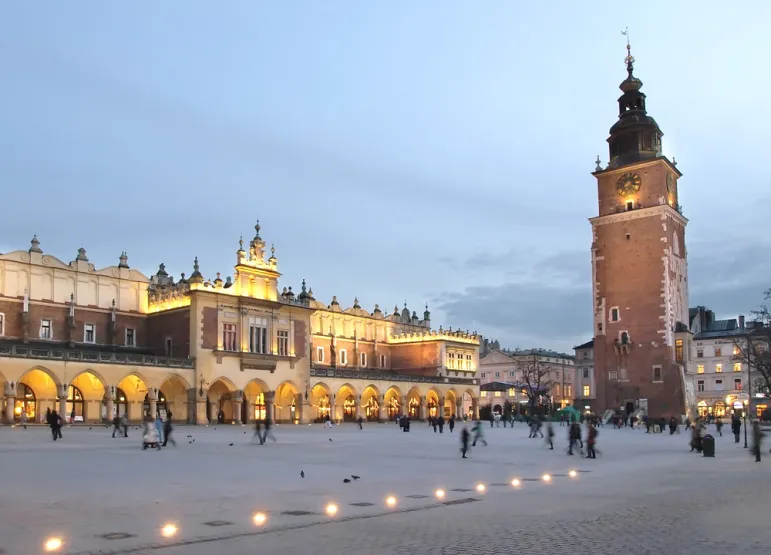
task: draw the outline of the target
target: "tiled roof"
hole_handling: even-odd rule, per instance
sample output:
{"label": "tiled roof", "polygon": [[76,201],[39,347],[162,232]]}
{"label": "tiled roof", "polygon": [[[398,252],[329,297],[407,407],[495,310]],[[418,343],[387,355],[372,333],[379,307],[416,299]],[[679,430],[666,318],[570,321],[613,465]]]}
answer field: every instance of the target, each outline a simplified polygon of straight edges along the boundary
{"label": "tiled roof", "polygon": [[713,331],[723,331],[732,330],[737,328],[737,324],[736,319],[730,319],[726,320],[718,320],[711,322],[708,326],[706,331],[710,332]]}

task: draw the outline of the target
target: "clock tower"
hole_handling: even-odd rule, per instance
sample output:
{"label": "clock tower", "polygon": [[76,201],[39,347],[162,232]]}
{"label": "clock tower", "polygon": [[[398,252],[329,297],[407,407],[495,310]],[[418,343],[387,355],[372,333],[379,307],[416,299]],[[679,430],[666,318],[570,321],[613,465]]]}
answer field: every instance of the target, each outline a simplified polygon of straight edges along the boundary
{"label": "clock tower", "polygon": [[641,91],[642,82],[632,74],[634,61],[627,43],[627,78],[620,84],[619,119],[609,130],[609,164],[603,168],[598,160],[594,176],[597,180],[598,216],[590,219],[593,236],[591,249],[592,261],[593,311],[596,388],[595,412],[599,414],[608,409],[621,409],[628,412],[643,408],[651,418],[685,415],[685,390],[682,345],[677,343],[675,333],[678,324],[688,324],[688,297],[687,264],[684,234],[687,221],[682,215],[678,199],[678,183],[681,173],[661,152],[662,133],[657,123],[646,111],[646,95]]}

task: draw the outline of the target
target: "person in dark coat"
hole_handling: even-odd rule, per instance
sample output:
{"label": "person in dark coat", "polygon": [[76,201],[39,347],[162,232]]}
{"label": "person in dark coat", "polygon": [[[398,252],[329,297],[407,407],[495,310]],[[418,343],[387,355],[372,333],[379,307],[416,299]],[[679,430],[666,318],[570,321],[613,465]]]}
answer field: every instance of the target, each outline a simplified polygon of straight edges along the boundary
{"label": "person in dark coat", "polygon": [[569,427],[569,446],[568,455],[574,455],[573,448],[577,445],[580,440],[581,433],[580,426],[577,422],[573,422]]}
{"label": "person in dark coat", "polygon": [[117,431],[119,435],[121,434],[121,430],[120,429],[121,425],[121,421],[120,417],[116,414],[112,419],[113,429],[112,438],[115,438],[115,434]]}
{"label": "person in dark coat", "polygon": [[738,415],[734,414],[732,418],[731,425],[732,431],[734,435],[735,443],[740,443],[741,421]]}
{"label": "person in dark coat", "polygon": [[444,419],[444,417],[440,416],[437,417],[437,422],[439,429],[439,433],[442,434],[443,434],[443,430],[445,422]]}
{"label": "person in dark coat", "polygon": [[166,418],[163,424],[163,432],[164,440],[162,445],[163,447],[167,446],[168,441],[171,441],[172,445],[176,447],[177,445],[176,441],[171,437],[172,431],[173,430],[171,421],[172,417],[172,412],[167,410]]}
{"label": "person in dark coat", "polygon": [[718,433],[722,438],[722,433],[723,423],[722,419],[718,416],[715,422],[716,428]]}
{"label": "person in dark coat", "polygon": [[467,425],[464,423],[461,429],[461,448],[462,458],[468,458],[466,455],[469,448],[470,432]]}
{"label": "person in dark coat", "polygon": [[52,431],[53,441],[56,441],[57,439],[62,437],[61,433],[61,429],[62,423],[61,418],[55,410],[51,412],[49,425]]}
{"label": "person in dark coat", "polygon": [[762,439],[765,435],[760,428],[760,424],[758,420],[754,420],[752,424],[752,449],[755,456],[755,462],[761,462]]}
{"label": "person in dark coat", "polygon": [[595,427],[591,424],[589,424],[587,436],[587,454],[585,458],[596,459],[596,449],[595,451],[596,440],[598,433]]}
{"label": "person in dark coat", "polygon": [[449,430],[450,433],[454,433],[453,432],[455,425],[455,416],[456,415],[452,414],[448,422]]}

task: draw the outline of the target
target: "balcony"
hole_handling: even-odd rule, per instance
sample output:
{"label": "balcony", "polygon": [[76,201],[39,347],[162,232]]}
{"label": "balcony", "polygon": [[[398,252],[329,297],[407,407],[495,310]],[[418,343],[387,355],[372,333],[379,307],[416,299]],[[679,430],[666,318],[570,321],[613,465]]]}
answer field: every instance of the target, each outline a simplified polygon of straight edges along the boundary
{"label": "balcony", "polygon": [[[429,376],[401,373],[394,371],[382,369],[362,368],[334,368],[326,366],[317,366],[313,365],[310,369],[310,376],[332,378],[359,379],[373,381],[399,381],[423,383],[444,384],[454,384],[470,386],[479,384],[479,380],[475,378],[447,377],[437,375]],[[439,370],[443,367],[436,367]]]}
{"label": "balcony", "polygon": [[61,361],[66,362],[79,362],[103,364],[115,364],[159,367],[193,369],[195,368],[195,359],[186,358],[159,357],[138,353],[122,353],[110,351],[73,349],[44,346],[34,346],[0,345],[0,357]]}

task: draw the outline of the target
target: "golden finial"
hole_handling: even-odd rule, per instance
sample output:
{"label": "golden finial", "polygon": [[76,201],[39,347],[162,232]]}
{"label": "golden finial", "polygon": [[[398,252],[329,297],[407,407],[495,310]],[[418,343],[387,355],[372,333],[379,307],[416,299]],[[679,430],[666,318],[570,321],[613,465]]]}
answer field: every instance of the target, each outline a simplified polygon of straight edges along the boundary
{"label": "golden finial", "polygon": [[635,60],[631,54],[631,48],[628,28],[627,26],[624,31],[620,32],[626,37],[627,44],[626,47],[627,51],[627,55],[625,58],[625,62],[629,69]]}

